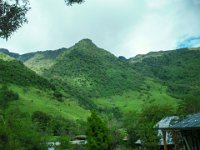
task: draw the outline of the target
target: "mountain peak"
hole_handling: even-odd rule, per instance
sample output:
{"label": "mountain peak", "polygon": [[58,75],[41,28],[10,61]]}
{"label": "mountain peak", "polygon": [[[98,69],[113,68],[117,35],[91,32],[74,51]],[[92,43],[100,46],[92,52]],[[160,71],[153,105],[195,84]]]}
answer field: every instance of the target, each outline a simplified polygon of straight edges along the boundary
{"label": "mountain peak", "polygon": [[85,38],[87,39],[83,39],[79,41],[79,43],[82,42],[93,43],[91,39]]}
{"label": "mountain peak", "polygon": [[91,41],[93,40],[87,39],[83,39],[81,40],[77,43],[74,45],[79,47],[80,45],[83,49],[84,46],[85,48],[92,47],[96,47],[96,45]]}
{"label": "mountain peak", "polygon": [[17,53],[13,53],[9,51],[9,50],[4,48],[0,48],[0,52],[5,54],[11,57],[15,58],[19,57],[19,54]]}

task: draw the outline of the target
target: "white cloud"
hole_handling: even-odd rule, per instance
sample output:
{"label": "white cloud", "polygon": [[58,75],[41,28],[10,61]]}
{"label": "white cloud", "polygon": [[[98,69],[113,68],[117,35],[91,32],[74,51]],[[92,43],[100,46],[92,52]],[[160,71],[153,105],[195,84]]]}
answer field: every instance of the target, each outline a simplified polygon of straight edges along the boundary
{"label": "white cloud", "polygon": [[126,43],[125,40],[119,49],[126,49],[129,51],[118,51],[118,55],[125,55],[128,57],[133,56],[137,54],[144,54],[150,51],[166,50],[173,49],[177,48],[177,43],[186,36],[189,37],[197,35],[200,35],[200,15],[197,15],[199,10],[192,5],[189,5],[188,1],[172,0],[165,1],[151,0],[153,1],[146,0],[148,8],[147,9],[147,13],[140,18],[140,22],[136,26],[132,27],[132,32],[130,32],[126,38]]}
{"label": "white cloud", "polygon": [[120,0],[86,0],[82,5],[74,5],[71,7],[66,6],[63,0],[55,1],[57,0],[30,0],[32,9],[28,15],[29,23],[25,25],[7,41],[0,39],[0,47],[4,47],[20,53],[24,53],[37,50],[56,49],[62,47],[68,47],[72,45],[83,38],[91,38],[98,46],[106,49],[117,55],[123,55],[127,57],[133,56],[140,53],[146,53],[150,51],[154,51],[163,49],[172,49],[176,47],[176,44],[181,38],[200,35],[200,9],[199,0]]}

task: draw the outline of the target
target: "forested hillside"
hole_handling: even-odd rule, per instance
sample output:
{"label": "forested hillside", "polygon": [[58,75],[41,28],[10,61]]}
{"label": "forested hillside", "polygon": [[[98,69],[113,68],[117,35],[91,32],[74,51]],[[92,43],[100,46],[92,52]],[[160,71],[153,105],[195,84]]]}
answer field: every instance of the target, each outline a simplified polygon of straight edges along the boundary
{"label": "forested hillside", "polygon": [[[200,51],[198,48],[194,49],[182,49],[169,51],[151,52],[145,55],[139,55],[133,58],[127,59],[123,57],[117,57],[105,50],[97,47],[90,39],[85,39],[80,41],[70,48],[64,48],[53,51],[54,50],[35,52],[21,55],[9,52],[8,50],[2,49],[0,51],[21,61],[29,68],[49,81],[60,91],[68,93],[77,100],[78,100],[80,104],[89,108],[99,108],[93,102],[94,99],[105,98],[106,100],[113,96],[126,94],[127,92],[134,91],[140,93],[143,95],[152,95],[152,91],[148,88],[155,84],[160,84],[164,87],[161,89],[166,89],[166,94],[177,99],[183,99],[191,97],[195,99],[199,98],[200,89],[199,85],[200,79],[199,75]],[[16,75],[12,78],[14,78],[13,82],[17,82],[21,78]],[[151,99],[159,100],[159,97],[153,97]],[[137,100],[136,96],[130,97]],[[145,96],[138,99],[146,99]],[[14,64],[19,66],[20,62]],[[154,82],[148,82],[149,79]],[[10,75],[8,73],[8,80]],[[8,62],[12,64],[12,61]],[[35,78],[31,78],[32,81]],[[26,82],[22,83],[26,85]]]}
{"label": "forested hillside", "polygon": [[41,88],[45,88],[49,89],[54,87],[48,80],[43,78],[39,76],[33,71],[24,66],[24,64],[23,63],[8,56],[2,53],[0,53],[0,83],[2,84],[11,83],[22,86],[35,86]]}
{"label": "forested hillside", "polygon": [[112,54],[105,50],[97,47],[92,41],[88,39],[84,39],[79,42],[70,48],[64,48],[54,51],[48,51],[31,53],[20,55],[17,59],[23,62],[26,66],[47,79],[52,83],[58,88],[70,94],[76,98],[83,105],[89,107],[95,107],[90,100],[93,98],[104,97],[115,95],[123,92],[129,90],[137,90],[143,83],[143,75],[133,70],[128,64],[128,63],[118,58]]}
{"label": "forested hillside", "polygon": [[[141,91],[145,86],[149,86],[145,81],[149,78],[153,79],[157,82],[167,87],[167,93],[173,97],[180,99],[183,99],[189,97],[199,98],[200,88],[199,64],[200,64],[200,48],[190,49],[181,49],[169,51],[151,52],[145,55],[139,55],[128,60],[123,57],[118,58],[104,49],[98,48],[90,39],[85,39],[80,41],[70,48],[64,48],[53,51],[52,50],[36,52],[21,55],[14,53],[12,53],[5,49],[0,49],[1,52],[21,61],[29,68],[50,81],[53,85],[75,97],[83,104],[86,102],[89,106],[90,101],[87,100],[96,98],[113,96],[130,90],[133,91]],[[19,78],[27,78],[25,77],[17,75],[23,71],[16,68],[22,64],[14,60],[7,62],[3,61],[1,64],[3,68],[8,68],[0,70],[2,75],[6,70],[8,75],[1,78],[5,81],[13,77],[12,83],[21,83]],[[38,82],[38,80],[45,80],[38,77],[36,78],[30,78],[35,83],[41,83],[44,87],[43,81]],[[18,70],[18,74],[13,75],[11,70]],[[26,73],[29,77],[31,71],[25,68]],[[26,80],[22,83],[27,85],[27,82],[33,82]]]}
{"label": "forested hillside", "polygon": [[85,100],[97,97],[104,97],[118,94],[123,92],[127,90],[136,90],[142,83],[143,76],[136,72],[125,63],[121,61],[116,57],[112,54],[104,50],[99,48],[95,45],[90,40],[86,39],[81,41],[74,46],[63,52],[58,58],[56,63],[50,68],[45,70],[42,75],[50,80],[56,84],[60,84],[60,86],[66,91],[70,91],[70,93],[80,99],[84,99]]}
{"label": "forested hillside", "polygon": [[200,48],[197,48],[192,50],[190,49],[180,49],[171,51],[153,52],[143,55],[137,56],[134,58],[129,59],[129,62],[132,66],[132,68],[145,75],[155,79],[164,85],[168,86],[168,92],[171,96],[182,99],[189,98],[198,99],[199,101],[200,95],[200,75],[199,77],[200,69]]}

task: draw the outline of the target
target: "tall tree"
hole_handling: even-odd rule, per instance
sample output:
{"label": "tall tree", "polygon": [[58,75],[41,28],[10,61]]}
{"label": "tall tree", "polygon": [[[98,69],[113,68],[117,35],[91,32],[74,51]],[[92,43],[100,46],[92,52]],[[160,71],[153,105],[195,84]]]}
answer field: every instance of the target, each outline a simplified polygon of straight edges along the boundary
{"label": "tall tree", "polygon": [[157,135],[157,130],[154,129],[155,124],[163,118],[169,116],[174,115],[174,113],[175,111],[173,106],[169,105],[163,105],[153,104],[149,103],[151,104],[147,104],[143,107],[141,112],[139,116],[138,125],[138,130],[137,132],[140,138],[144,143],[144,146],[151,150],[157,149],[158,143],[159,143],[159,139]]}
{"label": "tall tree", "polygon": [[105,123],[101,120],[95,112],[92,112],[90,117],[88,118],[87,127],[86,136],[87,134],[87,145],[89,149],[90,150],[108,150],[110,146],[111,140],[111,136],[109,132],[108,128]]}
{"label": "tall tree", "polygon": [[125,114],[123,120],[123,124],[127,131],[128,135],[128,140],[127,142],[128,146],[133,147],[137,146],[135,144],[135,142],[140,138],[137,132],[138,128],[139,113],[134,111],[133,112],[129,112]]}

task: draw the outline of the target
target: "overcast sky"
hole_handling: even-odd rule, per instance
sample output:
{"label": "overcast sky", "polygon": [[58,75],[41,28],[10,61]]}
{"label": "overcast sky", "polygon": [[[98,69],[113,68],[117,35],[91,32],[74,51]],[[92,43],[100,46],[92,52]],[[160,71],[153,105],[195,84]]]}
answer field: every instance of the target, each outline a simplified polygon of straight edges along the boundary
{"label": "overcast sky", "polygon": [[7,48],[13,52],[24,53],[35,51],[53,49],[57,49],[63,47],[70,47],[83,38],[90,38],[96,45],[109,51],[117,56],[122,55],[129,58],[138,54],[143,54],[152,51],[174,49],[178,47],[195,47],[200,46],[200,0],[85,0],[85,3],[80,5],[66,6],[63,0],[30,0],[30,5],[32,8],[27,15],[29,22],[12,35],[12,37],[7,41],[3,39],[0,39],[0,47]]}

